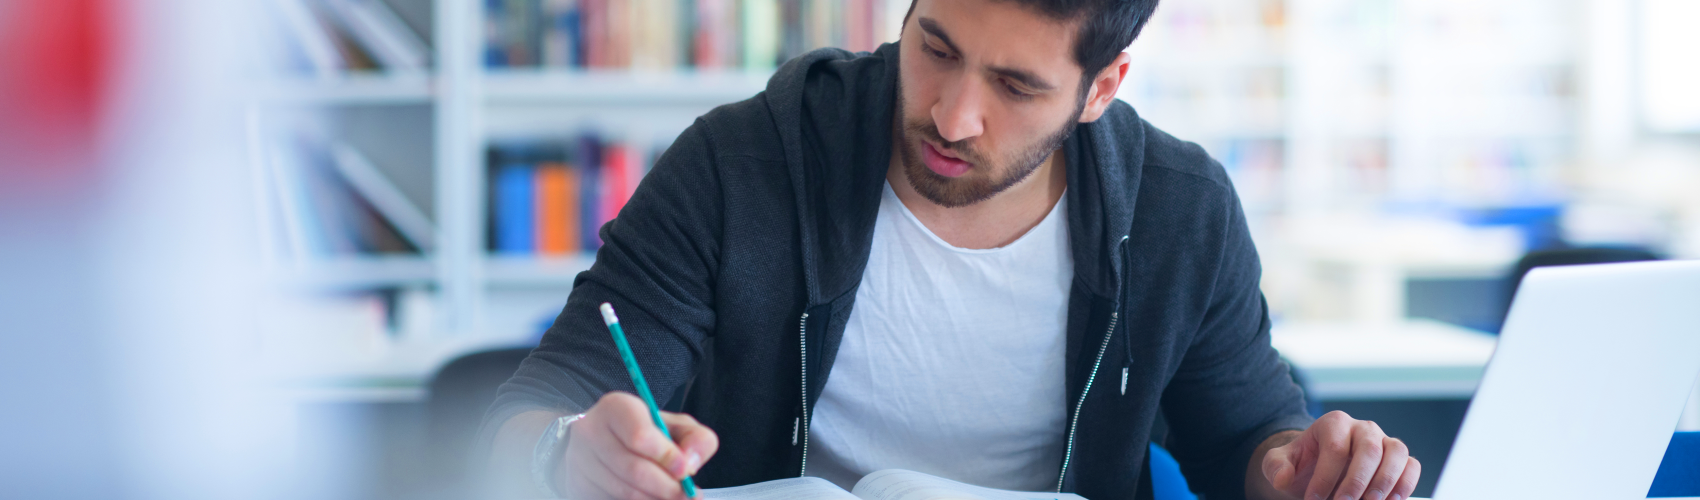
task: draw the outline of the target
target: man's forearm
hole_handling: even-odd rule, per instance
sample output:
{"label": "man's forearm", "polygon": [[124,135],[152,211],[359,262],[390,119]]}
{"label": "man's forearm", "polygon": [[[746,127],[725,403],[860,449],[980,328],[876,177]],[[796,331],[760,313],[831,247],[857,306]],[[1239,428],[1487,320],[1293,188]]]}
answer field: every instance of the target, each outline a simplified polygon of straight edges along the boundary
{"label": "man's forearm", "polygon": [[553,422],[566,414],[554,411],[534,410],[516,415],[503,423],[494,436],[490,449],[491,455],[485,475],[487,485],[504,498],[539,498],[547,496],[546,492],[538,491],[531,476],[531,464],[534,450],[545,429]]}
{"label": "man's forearm", "polygon": [[1290,443],[1301,435],[1301,431],[1289,430],[1276,433],[1259,445],[1252,455],[1246,469],[1245,485],[1247,498],[1253,500],[1288,500],[1297,498],[1277,490],[1265,475],[1262,469],[1262,464],[1265,457],[1270,450]]}

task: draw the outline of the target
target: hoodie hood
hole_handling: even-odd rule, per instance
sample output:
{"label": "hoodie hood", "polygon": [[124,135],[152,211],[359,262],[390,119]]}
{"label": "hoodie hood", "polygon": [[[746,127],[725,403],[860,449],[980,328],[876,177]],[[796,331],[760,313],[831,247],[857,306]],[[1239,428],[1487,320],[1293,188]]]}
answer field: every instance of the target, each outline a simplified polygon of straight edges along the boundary
{"label": "hoodie hood", "polygon": [[[870,54],[855,54],[839,49],[819,49],[790,61],[778,70],[765,89],[766,106],[779,133],[799,215],[802,254],[810,304],[822,304],[855,290],[865,269],[877,211],[865,208],[877,205],[890,160],[899,70],[899,45],[887,43]],[[1103,298],[1115,296],[1122,271],[1117,247],[1131,226],[1145,147],[1145,125],[1128,104],[1117,99],[1098,121],[1081,124],[1063,146],[1068,173],[1069,230],[1076,282]]]}

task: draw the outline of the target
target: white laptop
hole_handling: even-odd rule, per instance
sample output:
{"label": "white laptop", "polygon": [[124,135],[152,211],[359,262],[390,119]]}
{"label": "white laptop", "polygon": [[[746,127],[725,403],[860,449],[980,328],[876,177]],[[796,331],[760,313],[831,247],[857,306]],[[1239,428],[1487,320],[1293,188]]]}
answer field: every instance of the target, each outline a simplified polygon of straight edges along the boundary
{"label": "white laptop", "polygon": [[1645,498],[1700,369],[1700,261],[1653,262],[1538,268],[1528,274],[1519,289],[1494,354],[1473,399],[1434,493],[1434,500],[1577,499],[1596,500]]}

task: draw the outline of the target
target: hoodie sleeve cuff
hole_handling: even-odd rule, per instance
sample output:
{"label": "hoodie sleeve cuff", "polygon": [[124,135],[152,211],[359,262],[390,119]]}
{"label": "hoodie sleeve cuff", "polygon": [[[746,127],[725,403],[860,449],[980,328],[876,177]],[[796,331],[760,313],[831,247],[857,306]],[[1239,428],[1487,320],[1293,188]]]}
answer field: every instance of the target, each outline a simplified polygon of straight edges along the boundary
{"label": "hoodie sleeve cuff", "polygon": [[[1238,464],[1237,470],[1232,468],[1227,472],[1231,474],[1238,472],[1239,481],[1228,481],[1239,485],[1234,494],[1221,498],[1246,498],[1244,479],[1246,469],[1250,467],[1253,456],[1260,445],[1274,435],[1281,432],[1291,430],[1302,431],[1306,429],[1314,422],[1314,418],[1305,414],[1288,414],[1280,417],[1260,427],[1248,435],[1248,439],[1242,443],[1234,455],[1235,459],[1231,464]],[[1212,496],[1211,500],[1216,500],[1216,496]]]}

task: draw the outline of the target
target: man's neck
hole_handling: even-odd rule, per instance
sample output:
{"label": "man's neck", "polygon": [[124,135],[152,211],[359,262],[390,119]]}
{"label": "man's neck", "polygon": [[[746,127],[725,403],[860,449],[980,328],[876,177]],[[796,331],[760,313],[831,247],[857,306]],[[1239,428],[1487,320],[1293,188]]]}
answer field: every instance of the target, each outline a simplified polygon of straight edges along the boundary
{"label": "man's neck", "polygon": [[899,156],[894,153],[888,169],[887,179],[900,201],[933,233],[948,243],[959,248],[978,249],[998,248],[1014,242],[1042,221],[1063,195],[1067,180],[1064,155],[1054,152],[1041,166],[1025,179],[991,198],[968,206],[949,208],[936,204],[919,193],[910,185]]}

